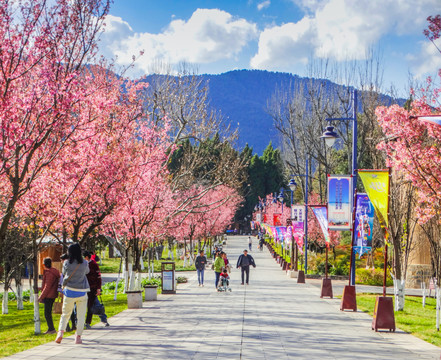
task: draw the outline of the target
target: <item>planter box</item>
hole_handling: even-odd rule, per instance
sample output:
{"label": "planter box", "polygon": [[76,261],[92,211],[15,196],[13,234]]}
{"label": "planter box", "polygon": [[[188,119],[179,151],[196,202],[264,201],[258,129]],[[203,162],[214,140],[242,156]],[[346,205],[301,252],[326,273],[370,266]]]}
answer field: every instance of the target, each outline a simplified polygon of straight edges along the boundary
{"label": "planter box", "polygon": [[156,301],[157,299],[157,285],[146,285],[144,288],[145,294],[145,298],[144,296],[145,301]]}
{"label": "planter box", "polygon": [[142,291],[140,290],[136,291],[126,291],[127,297],[128,310],[129,309],[135,309],[142,308]]}

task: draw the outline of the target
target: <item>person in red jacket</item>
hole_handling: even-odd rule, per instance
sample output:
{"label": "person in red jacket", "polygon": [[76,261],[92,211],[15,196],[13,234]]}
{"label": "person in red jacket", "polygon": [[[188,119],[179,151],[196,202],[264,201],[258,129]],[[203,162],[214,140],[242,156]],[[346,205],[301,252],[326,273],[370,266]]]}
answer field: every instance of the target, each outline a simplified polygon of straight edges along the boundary
{"label": "person in red jacket", "polygon": [[52,261],[49,257],[44,259],[43,264],[44,262],[45,269],[43,273],[42,292],[38,300],[40,303],[44,303],[44,310],[45,318],[48,326],[48,330],[44,334],[55,334],[56,332],[53,322],[52,314],[52,310],[53,304],[55,300],[58,296],[58,287],[60,276],[60,272],[56,269],[52,267]]}
{"label": "person in red jacket", "polygon": [[[97,297],[97,296],[101,295],[101,289],[102,283],[100,270],[98,265],[96,261],[91,258],[91,253],[87,251],[83,251],[83,256],[89,263],[89,273],[86,275],[89,283],[90,291],[88,294],[88,307],[85,326],[87,330],[91,328],[91,323],[93,315],[92,311],[92,307]],[[103,318],[101,318],[102,322],[107,326],[109,326],[107,320],[103,321]]]}

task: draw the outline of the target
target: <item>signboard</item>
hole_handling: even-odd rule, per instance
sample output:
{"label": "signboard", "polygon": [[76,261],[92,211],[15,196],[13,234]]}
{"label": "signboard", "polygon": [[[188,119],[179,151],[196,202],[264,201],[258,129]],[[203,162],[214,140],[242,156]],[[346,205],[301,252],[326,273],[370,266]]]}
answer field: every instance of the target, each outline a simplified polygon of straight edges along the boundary
{"label": "signboard", "polygon": [[281,220],[281,214],[277,213],[278,214],[273,214],[273,225],[276,226],[280,226],[282,225]]}
{"label": "signboard", "polygon": [[371,250],[372,246],[372,234],[374,218],[374,214],[375,210],[367,194],[357,194],[356,201],[355,225],[354,226],[355,230],[354,237],[354,251],[358,253],[360,256],[367,252]]}
{"label": "signboard", "polygon": [[164,270],[162,273],[162,289],[166,291],[173,291],[174,289],[174,281],[173,277],[174,271],[168,271]]}
{"label": "signboard", "polygon": [[306,211],[305,210],[305,206],[301,205],[293,205],[291,208],[291,218],[293,222],[304,222],[305,220],[305,215]]}
{"label": "signboard", "polygon": [[328,178],[328,229],[333,230],[342,231],[351,229],[352,221],[351,211],[352,205],[352,176],[340,176],[330,175]]}

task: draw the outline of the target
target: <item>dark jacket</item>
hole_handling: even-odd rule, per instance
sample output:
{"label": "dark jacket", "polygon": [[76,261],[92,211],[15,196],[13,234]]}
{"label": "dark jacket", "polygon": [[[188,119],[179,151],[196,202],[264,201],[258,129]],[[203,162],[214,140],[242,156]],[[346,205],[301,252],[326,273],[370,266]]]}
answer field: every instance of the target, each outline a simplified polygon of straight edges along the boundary
{"label": "dark jacket", "polygon": [[207,258],[204,256],[200,256],[200,255],[196,257],[195,263],[196,269],[200,270],[204,270],[207,262]]}
{"label": "dark jacket", "polygon": [[54,299],[58,297],[58,285],[60,277],[60,272],[53,267],[44,270],[43,275],[42,288],[42,292],[39,298],[40,302],[46,298]]}
{"label": "dark jacket", "polygon": [[89,273],[86,275],[89,283],[90,289],[94,290],[101,289],[102,283],[100,270],[98,265],[95,260],[90,260],[89,263]]}
{"label": "dark jacket", "polygon": [[[247,257],[249,261],[249,265],[253,265],[251,266],[256,267],[253,257],[251,255],[247,254]],[[244,257],[243,253],[242,255],[239,256],[237,263],[237,269],[239,266],[243,266],[242,264]]]}

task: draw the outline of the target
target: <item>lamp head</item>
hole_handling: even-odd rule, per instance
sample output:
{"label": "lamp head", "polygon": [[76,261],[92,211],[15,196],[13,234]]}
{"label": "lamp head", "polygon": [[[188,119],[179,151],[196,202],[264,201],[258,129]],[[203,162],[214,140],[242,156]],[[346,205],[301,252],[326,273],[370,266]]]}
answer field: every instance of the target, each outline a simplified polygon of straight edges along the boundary
{"label": "lamp head", "polygon": [[336,139],[339,138],[338,134],[334,131],[334,127],[332,126],[327,126],[326,129],[323,134],[320,138],[322,138],[324,139],[326,144],[328,147],[332,147],[334,144]]}
{"label": "lamp head", "polygon": [[290,191],[295,191],[295,190],[297,186],[297,185],[294,179],[292,178],[289,183],[289,185],[288,183],[290,189],[292,190]]}

